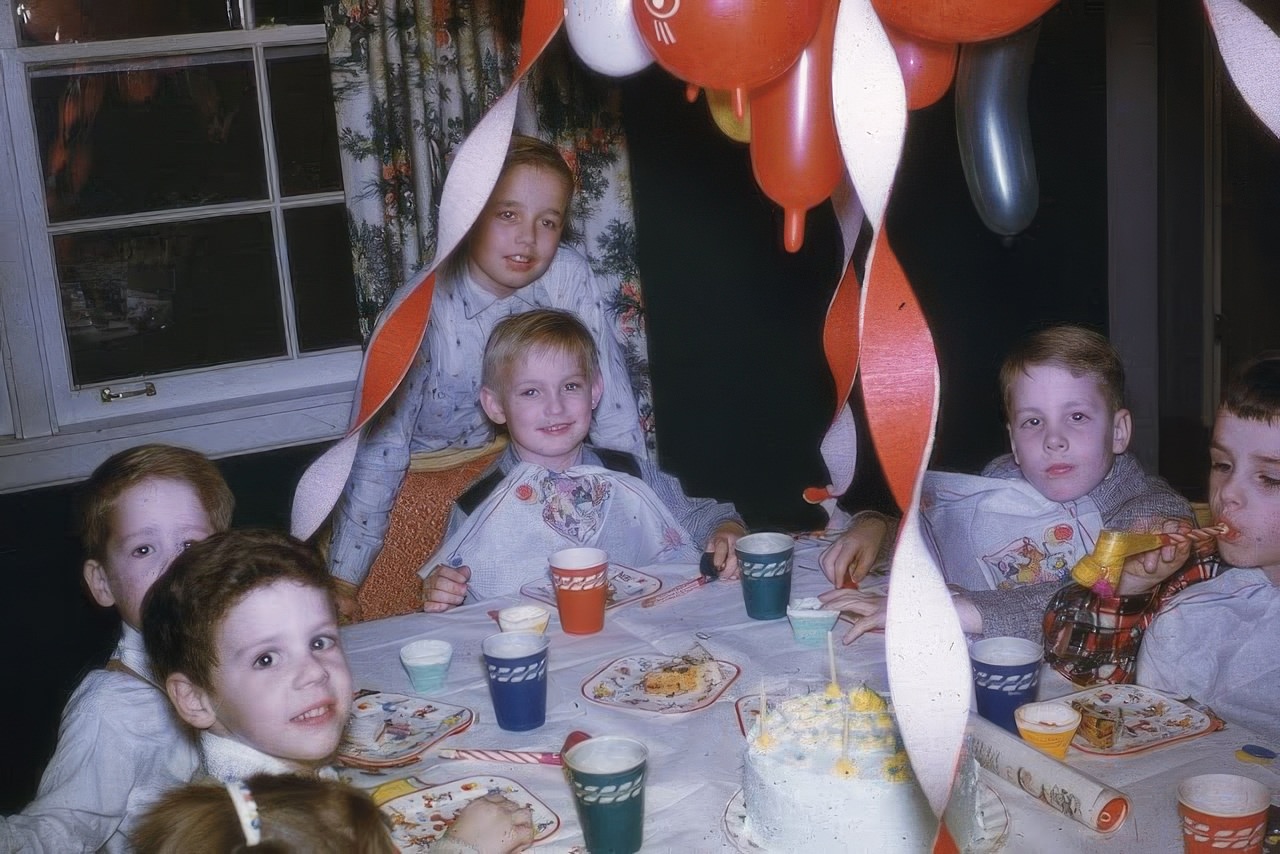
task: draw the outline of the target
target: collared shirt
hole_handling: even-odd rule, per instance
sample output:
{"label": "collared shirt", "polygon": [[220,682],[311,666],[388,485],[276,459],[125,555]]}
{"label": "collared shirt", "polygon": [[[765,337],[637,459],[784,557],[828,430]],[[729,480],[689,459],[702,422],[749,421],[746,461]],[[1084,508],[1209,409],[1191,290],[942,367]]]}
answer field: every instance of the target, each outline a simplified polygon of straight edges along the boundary
{"label": "collared shirt", "polygon": [[467,274],[440,277],[434,296],[424,341],[399,389],[367,429],[356,453],[348,482],[335,510],[329,565],[336,576],[357,585],[363,581],[382,546],[390,523],[390,512],[414,453],[480,447],[492,440],[494,430],[479,404],[482,355],[490,332],[500,319],[536,308],[556,308],[574,311],[590,332],[599,350],[604,393],[592,421],[591,436],[594,444],[646,457],[647,452],[626,364],[609,318],[609,308],[585,258],[573,249],[561,245],[549,270],[537,281],[501,300],[476,285]]}
{"label": "collared shirt", "polygon": [[128,834],[147,808],[170,788],[187,783],[198,768],[198,756],[190,729],[177,717],[164,691],[154,684],[140,633],[126,625],[113,657],[134,672],[99,669],[88,674],[74,692],[63,713],[57,745],[43,775],[36,798],[18,815],[0,818],[0,851],[7,852],[122,852],[130,849]]}
{"label": "collared shirt", "polygon": [[221,783],[246,779],[257,774],[317,776],[322,779],[339,779],[336,770],[328,765],[310,768],[267,754],[245,743],[205,731],[200,734],[199,746],[204,775]]}
{"label": "collared shirt", "polygon": [[1128,596],[1101,597],[1082,585],[1070,583],[1060,588],[1047,607],[1044,616],[1045,661],[1074,683],[1083,687],[1098,684],[1119,684],[1133,681],[1143,635],[1163,605],[1190,585],[1216,577],[1222,569],[1218,556],[1210,555],[1193,561],[1148,593]]}
{"label": "collared shirt", "polygon": [[1209,706],[1225,721],[1249,728],[1275,744],[1280,744],[1280,605],[1280,587],[1258,568],[1229,568],[1224,566],[1220,576],[1186,590],[1167,602],[1154,619],[1138,652],[1137,682],[1177,698],[1190,697]]}

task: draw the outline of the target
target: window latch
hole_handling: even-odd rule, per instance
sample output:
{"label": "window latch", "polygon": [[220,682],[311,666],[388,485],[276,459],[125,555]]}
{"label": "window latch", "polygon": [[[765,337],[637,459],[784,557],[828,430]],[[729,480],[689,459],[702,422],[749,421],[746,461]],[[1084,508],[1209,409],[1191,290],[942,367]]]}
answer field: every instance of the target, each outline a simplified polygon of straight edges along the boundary
{"label": "window latch", "polygon": [[155,386],[152,382],[148,381],[141,384],[139,387],[121,391],[114,391],[109,387],[105,387],[101,389],[100,395],[102,402],[107,403],[126,398],[130,398],[140,396],[155,396],[157,393]]}

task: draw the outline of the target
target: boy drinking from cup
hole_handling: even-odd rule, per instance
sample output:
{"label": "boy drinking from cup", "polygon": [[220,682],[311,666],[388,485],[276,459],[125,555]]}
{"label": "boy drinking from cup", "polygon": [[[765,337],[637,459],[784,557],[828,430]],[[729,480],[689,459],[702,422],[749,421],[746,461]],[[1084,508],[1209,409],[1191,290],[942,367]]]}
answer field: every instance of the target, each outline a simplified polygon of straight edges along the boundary
{"label": "boy drinking from cup", "polygon": [[[598,365],[603,382],[590,430],[596,445],[645,457],[647,452],[625,360],[613,332],[603,292],[584,256],[561,242],[567,231],[576,177],[555,147],[531,137],[515,136],[495,188],[464,242],[440,271],[422,346],[397,392],[363,436],[345,488],[334,513],[329,563],[339,582],[339,604],[345,615],[361,616],[355,595],[373,570],[373,589],[362,591],[361,600],[395,598],[385,606],[398,610],[401,590],[412,599],[417,589],[415,573],[434,546],[404,539],[423,539],[422,527],[393,525],[392,506],[413,507],[416,515],[435,513],[475,479],[472,469],[501,448],[479,403],[481,355],[490,332],[501,318],[541,307],[574,310],[588,329],[599,354]],[[437,526],[446,519],[440,511]]]}
{"label": "boy drinking from cup", "polygon": [[[1021,536],[1034,545],[1045,541],[1046,509],[1089,548],[1098,530],[1083,530],[1085,516],[1092,515],[1103,527],[1127,530],[1176,530],[1194,518],[1189,503],[1160,478],[1147,475],[1127,449],[1133,427],[1130,412],[1124,408],[1124,369],[1118,354],[1102,335],[1079,326],[1061,325],[1038,331],[1014,348],[1001,366],[1000,382],[1012,452],[993,460],[982,473],[983,489],[1017,491],[1016,502],[1026,509],[1028,531],[1019,535],[1017,515],[1011,519],[1015,529],[995,531],[993,543],[1003,546]],[[1012,636],[1041,641],[1044,610],[1074,564],[1064,560],[1054,573],[996,589],[958,589],[953,597],[965,632],[989,637]],[[874,514],[859,514],[845,533],[819,559],[825,573],[838,586],[844,579],[861,580],[891,538],[890,522]],[[821,594],[826,607],[854,613],[856,620],[844,638],[847,644],[866,631],[884,626],[885,598],[876,594],[838,589]],[[987,551],[971,525],[934,525],[932,532],[938,551],[980,562]],[[1131,566],[1163,579],[1185,562],[1190,548],[1170,546],[1129,560]],[[1123,594],[1139,575],[1129,572],[1122,583]],[[1116,635],[1109,640],[1123,644],[1126,636]]]}
{"label": "boy drinking from cup", "polygon": [[195,746],[165,698],[162,678],[155,676],[140,635],[142,603],[147,591],[187,546],[229,526],[234,505],[232,493],[213,462],[195,451],[164,445],[144,445],[117,453],[97,467],[82,489],[78,508],[80,535],[85,554],[83,573],[87,587],[98,605],[117,608],[123,622],[121,638],[106,667],[88,674],[67,703],[62,718],[57,746],[42,778],[35,800],[18,815],[0,818],[0,850],[32,852],[123,851],[129,848],[129,834],[139,815],[166,790],[187,782],[198,766]]}
{"label": "boy drinking from cup", "polygon": [[525,583],[545,578],[547,555],[567,547],[589,546],[602,549],[618,562],[638,566],[671,561],[697,561],[700,548],[710,553],[717,568],[730,578],[738,576],[733,545],[746,529],[731,505],[686,497],[678,481],[647,460],[586,444],[593,413],[605,392],[595,341],[581,321],[570,312],[539,309],[506,318],[496,325],[484,352],[480,403],[490,420],[507,428],[511,443],[485,475],[455,503],[443,546],[422,570],[424,611],[442,611],[462,603],[467,595],[484,598],[514,593]]}

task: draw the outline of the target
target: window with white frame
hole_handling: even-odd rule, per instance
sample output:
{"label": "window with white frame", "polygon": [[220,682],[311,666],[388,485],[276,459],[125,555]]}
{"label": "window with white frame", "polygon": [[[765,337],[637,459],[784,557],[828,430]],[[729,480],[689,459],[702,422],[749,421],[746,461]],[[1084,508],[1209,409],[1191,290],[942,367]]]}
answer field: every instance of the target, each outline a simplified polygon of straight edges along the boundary
{"label": "window with white frame", "polygon": [[19,439],[252,404],[293,399],[352,387],[360,362],[360,336],[320,0],[128,0],[10,0],[12,19],[0,30],[9,137],[27,302],[35,326],[34,345],[7,355],[31,378],[37,360],[49,408],[47,430],[19,408],[11,432]]}

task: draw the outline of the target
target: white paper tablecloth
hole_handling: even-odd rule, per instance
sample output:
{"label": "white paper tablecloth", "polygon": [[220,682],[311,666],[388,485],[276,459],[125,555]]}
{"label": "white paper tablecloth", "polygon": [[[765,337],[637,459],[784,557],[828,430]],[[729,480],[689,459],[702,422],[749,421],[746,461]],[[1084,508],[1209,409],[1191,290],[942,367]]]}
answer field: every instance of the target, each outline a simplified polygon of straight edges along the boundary
{"label": "white paper tablecloth", "polygon": [[[792,679],[824,686],[829,676],[826,648],[804,648],[794,642],[787,620],[757,621],[746,617],[738,581],[709,583],[678,599],[646,609],[635,602],[609,611],[603,632],[586,636],[565,635],[551,606],[547,721],[543,727],[526,733],[505,733],[494,721],[480,654],[481,640],[499,629],[488,611],[529,600],[514,596],[466,605],[443,614],[415,614],[344,627],[343,639],[356,687],[413,694],[398,657],[399,647],[410,640],[433,637],[452,641],[454,654],[445,689],[431,696],[474,710],[476,721],[470,729],[431,748],[418,764],[385,771],[385,781],[411,776],[436,784],[479,773],[515,779],[556,812],[562,822],[559,833],[536,849],[542,852],[567,852],[583,844],[571,795],[560,767],[438,759],[440,747],[488,747],[556,751],[571,730],[636,737],[649,747],[644,852],[735,852],[723,829],[726,806],[740,787],[744,743],[733,704],[742,696],[759,697],[762,678],[772,694],[780,693]],[[1005,782],[984,773],[1011,815],[1010,832],[1001,852],[1130,852],[1181,851],[1174,790],[1181,779],[1199,773],[1234,773],[1252,776],[1280,793],[1280,775],[1234,759],[1234,751],[1244,743],[1265,743],[1258,737],[1232,727],[1177,745],[1124,757],[1101,758],[1071,750],[1066,762],[1125,792],[1133,804],[1128,820],[1115,834],[1101,835],[1055,812]],[[741,675],[713,705],[694,712],[667,715],[593,703],[582,696],[582,682],[619,657],[649,653],[680,655],[696,644],[741,668]],[[844,688],[864,681],[879,692],[887,691],[883,635],[873,633],[835,651],[839,677]],[[817,544],[798,548],[792,596],[813,596],[830,587],[816,567]],[[663,580],[664,590],[698,575],[696,565],[671,565],[640,569]],[[1069,683],[1048,673],[1042,681],[1041,699],[1071,692]],[[363,773],[355,782],[366,786],[380,779]],[[837,640],[848,624],[837,623]]]}

